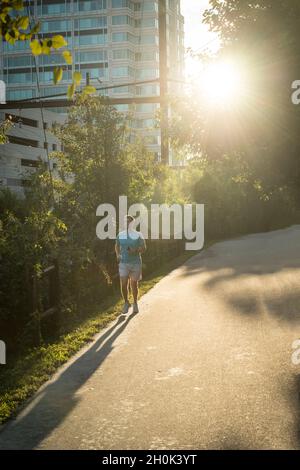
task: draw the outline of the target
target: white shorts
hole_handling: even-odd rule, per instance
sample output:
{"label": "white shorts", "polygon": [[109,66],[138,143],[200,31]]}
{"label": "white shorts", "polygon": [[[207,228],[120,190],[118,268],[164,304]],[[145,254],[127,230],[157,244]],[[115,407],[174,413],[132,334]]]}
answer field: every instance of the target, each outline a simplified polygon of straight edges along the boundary
{"label": "white shorts", "polygon": [[120,263],[119,266],[119,274],[121,278],[129,278],[135,281],[138,281],[142,279],[142,265],[140,264],[124,263]]}

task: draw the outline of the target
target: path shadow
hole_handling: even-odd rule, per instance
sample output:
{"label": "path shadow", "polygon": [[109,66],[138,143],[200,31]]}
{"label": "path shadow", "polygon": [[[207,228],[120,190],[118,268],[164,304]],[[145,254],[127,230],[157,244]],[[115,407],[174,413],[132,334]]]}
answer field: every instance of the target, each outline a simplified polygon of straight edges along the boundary
{"label": "path shadow", "polygon": [[262,275],[275,273],[287,268],[296,269],[300,269],[300,226],[294,226],[289,228],[268,233],[247,235],[240,238],[219,242],[204,250],[194,257],[187,261],[182,275],[187,277],[196,274],[207,272],[211,272],[212,274],[206,284],[207,289],[217,287],[220,282],[233,280],[237,277],[244,275],[254,275],[258,276]]}
{"label": "path shadow", "polygon": [[99,367],[112,350],[114,342],[117,338],[125,329],[136,314],[133,313],[126,318],[120,316],[117,322],[97,339],[86,352],[85,352],[60,374],[58,378],[41,389],[25,406],[24,414],[11,421],[4,427],[0,433],[0,450],[19,449],[34,449],[60,424],[73,409],[79,400],[75,395],[77,391],[91,376]]}
{"label": "path shadow", "polygon": [[[284,334],[286,330],[288,341],[291,335],[290,331],[295,331],[295,339],[299,338],[300,312],[300,225],[269,233],[249,235],[238,239],[218,243],[196,256],[186,263],[183,270],[182,277],[188,277],[199,276],[200,287],[213,295],[218,295],[218,299],[224,302],[228,311],[247,319],[251,317],[254,321],[262,321],[261,312],[278,322]],[[291,444],[294,449],[300,450],[300,364],[297,372],[286,370],[287,381],[283,381],[284,391],[284,399],[289,402],[295,419],[295,428],[291,428]],[[236,437],[222,444],[223,449],[242,448],[245,443],[239,443]],[[270,336],[273,333],[270,322]],[[288,342],[287,349],[292,346]],[[276,334],[281,334],[279,329]]]}
{"label": "path shadow", "polygon": [[[211,292],[222,290],[222,300],[231,306],[232,310],[243,315],[257,316],[262,306],[269,314],[281,321],[300,323],[300,226],[294,226],[289,228],[267,233],[251,235],[232,240],[217,243],[193,258],[186,263],[182,273],[182,277],[201,276],[201,287]],[[251,278],[259,278],[259,291],[251,290],[246,281]],[[264,281],[271,279],[274,274],[274,284],[268,284]],[[240,282],[239,288],[235,288],[236,282]]]}
{"label": "path shadow", "polygon": [[[296,449],[299,450],[300,450],[300,374],[297,374],[295,378],[296,388],[295,399],[296,403],[295,404],[297,416],[297,421],[296,440],[297,438],[296,445]],[[298,367],[300,368],[300,364]]]}

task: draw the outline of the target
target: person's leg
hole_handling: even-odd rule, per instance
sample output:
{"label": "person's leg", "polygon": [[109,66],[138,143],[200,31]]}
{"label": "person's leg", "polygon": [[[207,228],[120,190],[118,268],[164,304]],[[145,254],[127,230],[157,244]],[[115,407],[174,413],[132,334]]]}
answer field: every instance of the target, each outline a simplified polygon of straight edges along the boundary
{"label": "person's leg", "polygon": [[120,278],[121,288],[121,292],[125,303],[129,303],[128,300],[128,277],[122,277]]}
{"label": "person's leg", "polygon": [[131,287],[133,298],[133,300],[135,304],[137,303],[138,295],[138,281],[131,278]]}
{"label": "person's leg", "polygon": [[138,313],[139,311],[137,302],[138,298],[138,283],[141,278],[142,278],[141,271],[141,267],[140,265],[134,266],[136,265],[132,266],[131,267],[129,271],[129,275],[131,291],[133,296],[133,313]]}

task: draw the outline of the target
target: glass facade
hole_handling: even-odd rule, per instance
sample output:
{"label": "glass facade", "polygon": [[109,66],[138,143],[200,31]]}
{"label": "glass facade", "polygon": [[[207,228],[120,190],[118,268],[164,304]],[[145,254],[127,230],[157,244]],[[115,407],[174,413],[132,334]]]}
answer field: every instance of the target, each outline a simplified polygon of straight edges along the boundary
{"label": "glass facade", "polygon": [[[66,67],[60,51],[33,59],[28,42],[17,42],[13,46],[3,41],[0,45],[0,79],[4,80],[7,86],[7,99],[14,100],[36,97],[37,92],[37,78],[39,78],[41,94],[47,96],[65,92],[74,71],[81,71],[84,80],[89,75],[91,85],[100,88],[100,81],[102,87],[123,84],[125,86],[99,91],[99,93],[114,97],[153,96],[159,94],[159,84],[134,85],[135,81],[157,79],[159,74],[158,0],[31,0],[30,5],[31,14],[42,22],[39,37],[49,37],[56,34],[62,34],[68,42],[67,49],[71,51],[73,58],[73,64]],[[180,12],[180,0],[167,0],[168,57],[171,77],[179,80],[183,78],[184,49],[183,44],[183,18]],[[134,114],[133,125],[137,130],[142,129],[144,134],[149,128],[149,142],[159,142],[157,130],[153,131],[153,122],[157,105],[140,105],[133,108]],[[62,80],[58,86],[53,86],[53,68],[58,65],[63,65],[65,69]],[[126,113],[127,106],[120,106],[119,109]],[[132,86],[126,85],[130,81],[134,82]]]}

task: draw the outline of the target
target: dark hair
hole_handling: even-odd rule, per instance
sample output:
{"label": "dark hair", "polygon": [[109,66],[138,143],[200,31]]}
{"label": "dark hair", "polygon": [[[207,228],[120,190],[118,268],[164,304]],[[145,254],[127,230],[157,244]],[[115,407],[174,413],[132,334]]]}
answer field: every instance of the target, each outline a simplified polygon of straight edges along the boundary
{"label": "dark hair", "polygon": [[126,218],[130,220],[130,222],[133,222],[134,221],[134,217],[130,215],[126,215]]}

